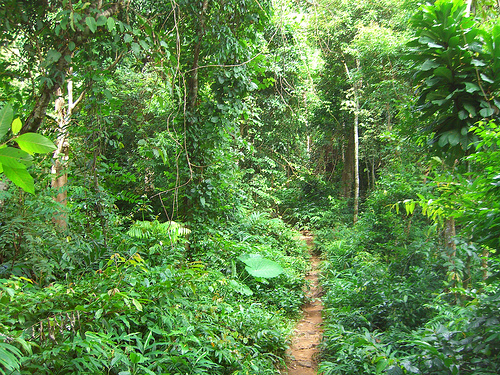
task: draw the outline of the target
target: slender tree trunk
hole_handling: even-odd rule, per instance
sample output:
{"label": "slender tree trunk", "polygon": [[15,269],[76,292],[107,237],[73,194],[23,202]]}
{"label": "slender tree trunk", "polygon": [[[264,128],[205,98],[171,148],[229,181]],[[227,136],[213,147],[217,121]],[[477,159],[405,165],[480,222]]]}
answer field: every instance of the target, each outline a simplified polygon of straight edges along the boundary
{"label": "slender tree trunk", "polygon": [[[66,206],[67,200],[67,192],[66,187],[68,179],[67,173],[65,170],[69,156],[68,130],[69,124],[73,111],[83,98],[85,94],[84,90],[75,102],[73,94],[73,84],[72,80],[73,68],[69,67],[66,80],[67,94],[68,103],[65,103],[63,90],[59,87],[56,91],[55,110],[57,116],[58,132],[58,136],[56,144],[56,149],[53,155],[54,163],[51,170],[53,177],[51,187],[58,192],[55,201],[59,203],[63,206]],[[54,217],[54,222],[59,231],[65,231],[67,228],[67,217],[64,209]]]}
{"label": "slender tree trunk", "polygon": [[[59,134],[57,140],[57,149],[55,150],[53,155],[54,161],[51,171],[53,176],[52,183],[52,188],[57,191],[57,195],[55,201],[59,203],[63,206],[66,206],[67,200],[67,193],[66,189],[67,179],[67,173],[64,171],[66,162],[68,158],[67,128],[68,124],[67,110],[72,104],[72,95],[69,94],[73,87],[68,84],[68,106],[65,110],[65,104],[64,95],[60,87],[56,92],[55,109],[57,116],[58,130]],[[57,229],[64,232],[67,228],[67,217],[63,208],[53,219]]]}
{"label": "slender tree trunk", "polygon": [[[203,163],[203,151],[198,146],[197,139],[198,135],[196,130],[197,126],[196,114],[198,109],[199,73],[200,56],[202,43],[205,33],[205,29],[206,15],[208,7],[208,0],[203,0],[200,11],[198,21],[198,26],[196,34],[197,39],[193,48],[193,59],[190,70],[188,75],[185,120],[185,143],[186,159],[190,174],[187,181],[193,181],[195,185],[201,183],[202,179],[202,172],[196,171]],[[188,194],[184,195],[183,210],[184,219],[189,221],[195,209],[196,202],[189,198]]]}
{"label": "slender tree trunk", "polygon": [[[353,82],[354,108],[353,138],[354,148],[353,161],[354,159],[354,194],[353,221],[355,224],[358,220],[359,206],[359,183],[360,185],[359,176],[359,113],[360,109],[358,95],[358,91],[360,87],[360,82]],[[345,61],[344,64],[348,78],[349,78],[352,82],[353,78]],[[359,59],[356,59],[356,66],[359,71],[360,68],[360,63]]]}
{"label": "slender tree trunk", "polygon": [[358,220],[359,206],[359,190],[360,186],[359,167],[359,104],[356,92],[355,93],[355,111],[353,131],[354,135],[354,208],[353,221],[355,224]]}
{"label": "slender tree trunk", "polygon": [[205,18],[208,7],[208,0],[204,0],[202,6],[199,22],[199,26],[197,34],[198,38],[193,51],[193,61],[192,68],[189,80],[188,105],[188,110],[191,111],[197,106],[197,99],[199,87],[199,81],[198,76],[200,53],[202,40],[205,33]]}
{"label": "slender tree trunk", "polygon": [[341,180],[342,182],[342,196],[347,199],[351,198],[352,194],[353,187],[354,167],[354,140],[353,131],[352,127],[349,127],[348,134],[348,141],[346,149],[343,152],[343,159],[344,165],[343,167]]}

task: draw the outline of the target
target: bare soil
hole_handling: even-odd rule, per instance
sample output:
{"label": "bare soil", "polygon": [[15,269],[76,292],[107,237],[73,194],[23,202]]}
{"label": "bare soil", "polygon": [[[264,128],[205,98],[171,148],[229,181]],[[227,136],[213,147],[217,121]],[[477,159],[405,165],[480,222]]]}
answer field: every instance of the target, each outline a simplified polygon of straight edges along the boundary
{"label": "bare soil", "polygon": [[317,359],[319,351],[318,346],[322,337],[322,317],[321,313],[323,306],[320,298],[321,294],[321,290],[318,281],[320,261],[319,257],[313,254],[313,237],[307,233],[303,233],[302,239],[306,241],[311,255],[311,268],[306,278],[310,283],[310,288],[307,293],[307,299],[308,303],[303,306],[303,317],[296,326],[289,351],[289,359],[287,363],[288,369],[288,375],[317,375]]}

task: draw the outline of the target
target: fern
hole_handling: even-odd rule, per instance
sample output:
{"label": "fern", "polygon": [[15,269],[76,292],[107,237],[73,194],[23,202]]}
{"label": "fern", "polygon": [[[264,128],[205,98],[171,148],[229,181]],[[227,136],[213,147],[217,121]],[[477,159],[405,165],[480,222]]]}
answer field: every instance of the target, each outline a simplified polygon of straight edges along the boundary
{"label": "fern", "polygon": [[4,342],[0,342],[0,374],[9,374],[16,370],[20,369],[21,362],[23,361],[24,357],[22,353],[19,349],[14,346]]}
{"label": "fern", "polygon": [[127,232],[127,235],[135,238],[151,240],[157,239],[162,240],[168,240],[171,244],[176,243],[179,239],[179,237],[187,236],[191,231],[180,224],[172,221],[161,223],[156,220],[152,221],[137,221],[131,226]]}

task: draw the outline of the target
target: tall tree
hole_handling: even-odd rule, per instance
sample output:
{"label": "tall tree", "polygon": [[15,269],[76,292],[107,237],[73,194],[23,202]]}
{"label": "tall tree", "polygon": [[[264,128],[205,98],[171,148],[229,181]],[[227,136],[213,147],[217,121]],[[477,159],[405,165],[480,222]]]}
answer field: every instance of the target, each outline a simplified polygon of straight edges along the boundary
{"label": "tall tree", "polygon": [[[386,0],[374,2],[364,2],[328,1],[317,2],[310,10],[316,17],[311,30],[326,61],[322,80],[319,84],[321,95],[328,111],[324,107],[318,109],[317,124],[322,127],[330,126],[335,129],[324,134],[335,134],[337,139],[333,142],[341,147],[337,154],[342,156],[341,192],[345,198],[354,198],[353,211],[356,211],[358,186],[362,191],[374,185],[377,172],[384,158],[384,152],[389,152],[388,148],[384,148],[382,134],[392,128],[397,110],[397,102],[403,98],[409,90],[406,68],[398,62],[407,38],[405,27],[405,15],[417,6],[415,1],[403,2]],[[360,165],[366,165],[367,174],[361,174]],[[357,152],[355,143],[356,133],[359,139],[359,147]]]}

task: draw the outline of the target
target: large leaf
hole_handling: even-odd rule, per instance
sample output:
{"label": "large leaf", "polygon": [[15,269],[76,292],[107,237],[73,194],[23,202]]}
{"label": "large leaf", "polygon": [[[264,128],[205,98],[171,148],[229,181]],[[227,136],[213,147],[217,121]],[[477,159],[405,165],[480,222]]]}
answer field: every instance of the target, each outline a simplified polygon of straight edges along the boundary
{"label": "large leaf", "polygon": [[89,28],[89,30],[93,33],[95,33],[97,29],[97,23],[94,17],[87,16],[85,20],[86,23]]}
{"label": "large leaf", "polygon": [[422,65],[420,68],[420,70],[426,71],[439,67],[439,63],[436,62],[431,60],[426,60]]}
{"label": "large leaf", "polygon": [[23,165],[21,168],[13,168],[7,165],[3,165],[3,172],[13,183],[21,188],[25,191],[29,193],[34,194],[34,181],[32,177]]}
{"label": "large leaf", "polygon": [[12,108],[9,104],[5,104],[3,108],[0,111],[0,141],[9,130],[10,129],[13,118],[13,112]]}
{"label": "large leaf", "polygon": [[36,153],[46,153],[54,151],[56,147],[51,140],[39,134],[35,133],[25,133],[15,139],[21,149],[27,152],[32,155]]}
{"label": "large leaf", "polygon": [[0,163],[4,165],[4,166],[8,166],[14,168],[21,168],[30,164],[32,159],[32,158],[27,152],[11,147],[5,147],[0,149]]}
{"label": "large leaf", "polygon": [[246,255],[238,258],[246,264],[245,268],[249,274],[255,277],[266,278],[272,278],[277,276],[283,273],[283,268],[279,264],[274,261],[262,257],[258,255]]}

